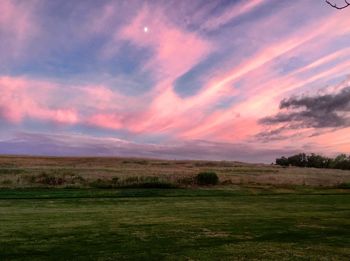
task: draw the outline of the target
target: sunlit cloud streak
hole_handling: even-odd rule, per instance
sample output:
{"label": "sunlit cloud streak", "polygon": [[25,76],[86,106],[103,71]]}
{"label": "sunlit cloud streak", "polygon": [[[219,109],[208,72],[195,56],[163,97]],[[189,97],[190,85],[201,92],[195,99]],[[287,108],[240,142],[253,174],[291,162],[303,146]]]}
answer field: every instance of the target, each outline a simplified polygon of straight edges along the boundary
{"label": "sunlit cloud streak", "polygon": [[[5,153],[18,141],[18,133],[22,133],[23,149],[12,150],[13,153],[35,153],[34,144],[42,139],[48,148],[40,154],[68,154],[71,147],[63,142],[58,153],[55,149],[60,137],[65,137],[80,148],[73,153],[89,154],[118,155],[118,145],[107,149],[99,145],[93,150],[88,140],[102,139],[105,145],[111,140],[122,140],[124,153],[119,155],[163,157],[228,159],[222,150],[233,159],[240,157],[234,151],[244,147],[245,156],[240,159],[251,161],[270,161],[272,156],[284,151],[312,150],[316,152],[329,154],[348,151],[350,139],[345,130],[349,130],[347,109],[350,63],[350,9],[339,12],[322,1],[305,0],[291,1],[268,0],[203,2],[199,1],[97,1],[64,1],[52,2],[32,0],[24,1],[0,0],[0,132],[0,140],[6,140]],[[270,157],[263,157],[264,150],[269,151]]]}

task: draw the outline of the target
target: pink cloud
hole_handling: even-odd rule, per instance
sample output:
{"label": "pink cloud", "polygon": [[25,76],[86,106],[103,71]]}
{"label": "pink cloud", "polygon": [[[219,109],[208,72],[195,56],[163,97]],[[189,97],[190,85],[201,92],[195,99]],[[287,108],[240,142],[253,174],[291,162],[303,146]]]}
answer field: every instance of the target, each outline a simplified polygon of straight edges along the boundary
{"label": "pink cloud", "polygon": [[[246,93],[247,97],[243,102],[234,105],[230,108],[226,110],[220,110],[213,113],[213,117],[208,117],[198,126],[184,133],[184,135],[190,138],[202,138],[210,135],[219,140],[225,139],[232,140],[232,138],[237,137],[233,133],[240,129],[240,126],[246,126],[241,134],[240,139],[247,138],[262,130],[262,126],[257,125],[257,120],[267,115],[277,113],[279,103],[286,92],[298,89],[311,83],[318,80],[344,75],[344,71],[350,71],[350,62],[346,62],[328,70],[314,75],[309,78],[302,80],[295,78],[290,75],[283,78],[278,78],[261,85],[258,90],[252,91]],[[239,121],[234,117],[239,112],[244,119],[252,119],[250,125]]]}
{"label": "pink cloud", "polygon": [[50,98],[50,93],[56,88],[55,85],[49,83],[30,80],[23,78],[0,77],[0,100],[1,116],[11,122],[17,123],[21,122],[24,118],[29,118],[52,121],[58,123],[63,123],[72,124],[78,122],[78,116],[76,110],[73,108],[58,108],[54,109],[44,103]]}
{"label": "pink cloud", "polygon": [[[266,65],[276,58],[296,50],[296,48],[302,48],[305,52],[309,46],[305,44],[311,41],[318,41],[318,45],[325,44],[339,35],[349,33],[350,29],[347,27],[337,30],[339,23],[339,17],[333,16],[324,18],[326,22],[321,26],[316,24],[306,28],[302,34],[299,30],[296,36],[289,36],[272,45],[266,47],[261,50],[231,71],[212,80],[196,98],[202,106],[209,106],[214,99],[212,99],[222,88],[228,85],[232,85],[240,79],[245,78],[251,79],[251,74],[257,72],[261,75],[267,73],[273,76],[271,80],[266,82],[261,83],[261,77],[257,77],[257,83],[249,85],[250,89],[246,89],[240,93],[247,98],[242,102],[234,105],[228,109],[215,111],[203,119],[199,125],[185,129],[178,135],[190,138],[204,138],[210,136],[220,139],[234,140],[233,129],[232,122],[236,122],[235,115],[240,112],[243,118],[252,118],[256,121],[265,115],[275,112],[278,108],[278,104],[285,93],[301,88],[315,81],[322,79],[327,79],[342,75],[350,69],[348,62],[339,63],[337,66],[313,75],[306,79],[299,79],[296,75],[324,64],[347,54],[349,50],[341,50],[328,57],[322,58],[292,74],[285,76],[279,76],[271,71]],[[262,128],[256,123],[246,128],[246,138],[253,134]],[[325,35],[329,36],[322,40],[318,38]],[[349,17],[344,16],[343,19],[350,22]]]}
{"label": "pink cloud", "polygon": [[[300,39],[296,37],[287,38],[272,46],[268,46],[229,72],[218,76],[208,82],[199,94],[190,98],[182,99],[175,94],[173,90],[161,85],[162,91],[155,96],[151,106],[143,121],[138,127],[138,131],[151,131],[170,129],[177,130],[182,137],[181,132],[187,133],[186,136],[190,133],[192,138],[195,138],[194,133],[200,133],[199,129],[203,130],[207,128],[210,129],[219,121],[224,123],[227,119],[221,115],[214,120],[210,117],[206,117],[206,110],[222,97],[233,96],[239,92],[231,87],[233,82],[250,72],[259,68],[268,62],[281,55],[295,48],[311,38],[308,34],[305,39]],[[197,126],[193,126],[193,120],[189,120],[186,116],[190,113],[195,118],[204,123]],[[198,131],[188,131],[192,128],[198,129]],[[229,118],[233,114],[229,111]],[[226,114],[221,111],[220,114]],[[150,120],[149,115],[152,115]]]}
{"label": "pink cloud", "polygon": [[105,128],[114,129],[120,129],[124,127],[121,117],[117,115],[113,114],[96,114],[92,116],[86,121],[87,124]]}
{"label": "pink cloud", "polygon": [[[19,123],[27,118],[54,122],[60,124],[85,124],[114,129],[124,128],[128,130],[135,119],[131,115],[136,115],[138,110],[137,103],[139,101],[131,97],[125,97],[105,86],[78,85],[74,86],[65,86],[52,82],[40,80],[34,80],[23,77],[0,77],[0,113],[2,118],[14,123]],[[127,109],[128,107],[134,105],[136,112]]]}
{"label": "pink cloud", "polygon": [[319,152],[320,151],[329,155],[335,155],[341,153],[349,153],[350,149],[350,143],[349,138],[350,128],[345,128],[341,129],[329,129],[319,135],[315,136],[310,136],[313,132],[313,130],[309,130],[304,136],[299,137],[296,141],[300,144],[312,144],[313,148],[317,148]]}
{"label": "pink cloud", "polygon": [[237,4],[232,8],[228,9],[227,9],[220,15],[214,18],[207,20],[201,27],[207,30],[214,30],[221,26],[226,24],[232,20],[234,18],[238,16],[249,12],[253,10],[257,7],[267,1],[259,0],[252,0]]}
{"label": "pink cloud", "polygon": [[[127,40],[140,47],[150,48],[155,52],[154,57],[145,67],[145,69],[151,69],[157,79],[162,79],[167,78],[174,79],[180,76],[189,70],[193,66],[206,56],[213,47],[209,42],[195,33],[187,32],[171,23],[161,9],[156,7],[152,8],[145,6],[132,21],[129,25],[121,29],[117,35],[117,39],[122,39]],[[143,31],[147,26],[147,32]]]}
{"label": "pink cloud", "polygon": [[[207,31],[191,31],[170,19],[163,6],[151,3],[135,11],[137,16],[131,18],[123,28],[113,19],[117,15],[125,15],[112,2],[82,18],[91,17],[91,22],[78,33],[81,22],[74,19],[66,23],[73,26],[66,35],[56,38],[61,42],[72,44],[66,36],[76,31],[78,37],[73,39],[76,45],[81,39],[88,40],[99,34],[109,39],[103,56],[113,60],[116,49],[127,42],[133,47],[152,54],[142,68],[155,82],[150,91],[135,97],[122,95],[118,90],[119,83],[110,87],[105,84],[62,84],[45,80],[34,80],[29,77],[0,77],[0,109],[1,117],[18,124],[26,119],[34,119],[63,124],[85,124],[111,129],[121,129],[140,134],[163,134],[183,140],[198,139],[227,142],[248,141],[263,129],[258,123],[259,118],[275,113],[282,98],[297,92],[304,92],[321,80],[325,82],[344,75],[350,68],[350,62],[345,61],[350,54],[350,49],[341,49],[318,59],[314,58],[325,50],[333,50],[329,45],[350,33],[348,12],[331,13],[300,28],[292,26],[286,15],[300,10],[301,2],[295,5],[283,5],[280,11],[262,19],[243,24],[248,41],[255,41],[266,32],[270,37],[263,37],[262,42],[251,44],[257,48],[252,50],[242,45],[239,50],[228,51],[223,63],[218,65],[207,74],[207,67],[198,78],[203,83],[196,95],[184,98],[179,96],[174,89],[174,81],[192,69],[214,51],[227,50],[233,42],[229,37],[239,37],[239,32],[245,31],[233,28],[232,35],[219,35],[227,32],[214,32],[220,36],[213,37],[208,31],[217,29],[243,14],[247,14],[267,1],[252,0],[225,10],[220,15],[192,21],[196,25]],[[10,36],[6,40],[6,54],[1,55],[6,58],[23,51],[38,30],[38,24],[33,13],[36,1],[26,2],[3,0],[0,9],[0,29]],[[316,59],[305,66],[290,73],[286,73],[280,68],[276,69],[279,60],[302,55]],[[301,143],[306,144],[306,140],[301,139],[313,130],[290,131],[289,135],[300,134]],[[341,140],[336,146],[346,148],[345,141]],[[54,42],[48,41],[43,34],[43,45]],[[101,70],[116,71],[108,65]],[[321,144],[322,140],[315,138],[313,142]],[[201,15],[207,15],[207,5]],[[289,28],[286,32],[281,33],[281,28]],[[210,10],[216,4],[210,4]],[[116,79],[120,75],[113,75]]]}

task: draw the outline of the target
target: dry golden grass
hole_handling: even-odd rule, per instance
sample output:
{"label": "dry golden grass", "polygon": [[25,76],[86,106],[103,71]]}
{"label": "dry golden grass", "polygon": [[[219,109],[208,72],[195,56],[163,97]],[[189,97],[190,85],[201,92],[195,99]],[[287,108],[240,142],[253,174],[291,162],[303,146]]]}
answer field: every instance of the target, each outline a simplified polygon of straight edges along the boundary
{"label": "dry golden grass", "polygon": [[[220,179],[221,185],[229,186],[232,185],[256,185],[293,186],[331,187],[350,182],[350,171],[323,169],[301,168],[290,167],[286,168],[272,165],[256,164],[250,164],[238,162],[218,161],[177,161],[148,159],[126,158],[88,157],[37,157],[15,156],[0,156],[0,187],[27,187],[38,186],[38,184],[33,184],[34,177],[45,174],[64,178],[71,185],[80,186],[84,186],[84,183],[99,180],[110,180],[117,177],[120,180],[136,177],[157,177],[163,181],[174,183],[188,179],[203,171],[213,171],[217,173]],[[65,184],[59,184],[56,186],[67,185],[65,181]]]}

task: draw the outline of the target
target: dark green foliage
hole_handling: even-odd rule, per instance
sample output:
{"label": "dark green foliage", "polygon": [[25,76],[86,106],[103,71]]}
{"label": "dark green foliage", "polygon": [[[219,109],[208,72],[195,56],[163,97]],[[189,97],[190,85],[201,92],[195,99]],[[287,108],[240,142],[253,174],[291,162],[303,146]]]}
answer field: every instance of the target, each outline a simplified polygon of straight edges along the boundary
{"label": "dark green foliage", "polygon": [[151,176],[139,176],[141,177],[135,176],[137,177],[130,177],[121,182],[120,187],[127,188],[176,188],[175,184],[160,180],[159,177]]}
{"label": "dark green foliage", "polygon": [[310,154],[312,155],[307,156],[307,160],[306,164],[307,167],[320,168],[329,168],[331,161],[331,160],[332,159],[328,158],[318,155],[314,154]]}
{"label": "dark green foliage", "polygon": [[43,173],[35,177],[35,182],[38,183],[45,185],[50,185],[52,186],[61,185],[65,183],[65,181],[62,177],[58,177],[50,175],[44,172]]}
{"label": "dark green foliage", "polygon": [[105,189],[112,188],[174,188],[177,186],[176,185],[159,179],[158,177],[148,176],[142,177],[144,176],[132,176],[134,177],[129,177],[123,180],[121,180],[117,177],[112,178],[111,180],[107,179],[98,179],[93,181],[89,183],[90,187],[97,188]]}
{"label": "dark green foliage", "polygon": [[287,158],[283,156],[284,157],[278,158],[276,160],[276,164],[282,166],[288,166],[289,164],[288,160]]}
{"label": "dark green foliage", "polygon": [[282,166],[295,166],[299,167],[322,168],[326,168],[337,169],[350,170],[350,155],[348,156],[344,154],[339,155],[334,159],[326,157],[312,153],[308,155],[304,153],[300,153],[289,157],[288,158],[284,157],[278,158],[276,160],[276,164]]}
{"label": "dark green foliage", "polygon": [[307,165],[307,157],[305,153],[301,153],[301,154],[294,155],[288,158],[288,160],[289,164],[293,166],[306,167]]}
{"label": "dark green foliage", "polygon": [[345,154],[341,154],[331,161],[330,165],[332,168],[341,169],[346,169],[350,170],[350,155],[348,156]]}
{"label": "dark green foliage", "polygon": [[344,189],[350,189],[350,183],[342,183],[338,185],[337,188]]}
{"label": "dark green foliage", "polygon": [[84,185],[88,182],[82,177],[78,175],[74,175],[70,174],[68,175],[52,174],[56,172],[51,173],[43,172],[41,174],[37,175],[25,175],[18,177],[18,179],[17,184],[21,181],[25,183],[35,187],[38,183],[41,187],[43,185],[52,187],[66,185]]}
{"label": "dark green foliage", "polygon": [[214,185],[218,184],[219,180],[219,179],[216,173],[214,172],[200,172],[196,177],[196,181],[198,185]]}
{"label": "dark green foliage", "polygon": [[173,184],[165,182],[158,181],[156,182],[142,182],[138,183],[130,184],[123,186],[123,188],[143,188],[164,189],[171,188],[175,188],[177,187]]}

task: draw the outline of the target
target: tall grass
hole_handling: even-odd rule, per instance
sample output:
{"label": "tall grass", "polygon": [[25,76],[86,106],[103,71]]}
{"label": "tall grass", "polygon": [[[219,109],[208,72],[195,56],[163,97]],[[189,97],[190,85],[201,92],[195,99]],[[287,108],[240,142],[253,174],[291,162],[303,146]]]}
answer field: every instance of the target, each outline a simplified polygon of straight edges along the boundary
{"label": "tall grass", "polygon": [[271,186],[301,185],[311,187],[336,187],[340,184],[350,183],[350,171],[288,167],[283,167],[260,164],[248,164],[236,162],[222,161],[215,162],[211,161],[175,161],[123,158],[55,158],[33,157],[0,157],[0,188],[49,187],[69,187],[84,188],[91,187],[112,188],[135,187],[190,187],[207,186],[197,177],[197,173],[208,172],[215,172],[220,180],[216,184],[222,186],[249,186],[253,184]]}

